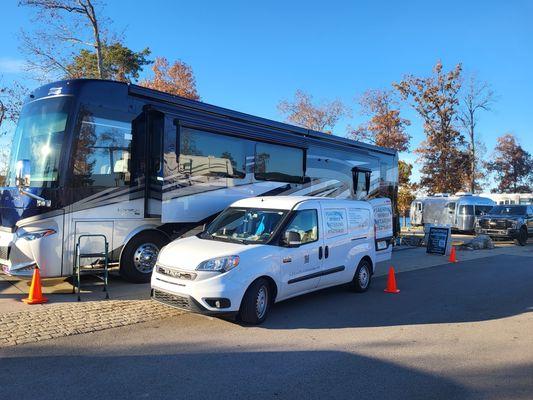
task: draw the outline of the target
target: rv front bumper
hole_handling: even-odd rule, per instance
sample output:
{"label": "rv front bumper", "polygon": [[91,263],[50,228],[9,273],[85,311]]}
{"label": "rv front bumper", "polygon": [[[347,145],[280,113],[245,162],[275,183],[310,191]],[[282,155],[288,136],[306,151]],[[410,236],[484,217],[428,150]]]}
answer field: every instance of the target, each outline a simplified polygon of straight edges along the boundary
{"label": "rv front bumper", "polygon": [[31,277],[37,264],[32,255],[31,249],[26,240],[20,240],[15,233],[0,231],[0,268],[3,273],[14,276],[25,277]]}
{"label": "rv front bumper", "polygon": [[33,274],[34,269],[38,267],[43,278],[61,276],[61,257],[60,247],[56,246],[57,234],[55,233],[47,237],[29,239],[23,234],[28,231],[19,230],[22,234],[15,232],[0,231],[0,271],[8,275],[25,278],[30,278]]}

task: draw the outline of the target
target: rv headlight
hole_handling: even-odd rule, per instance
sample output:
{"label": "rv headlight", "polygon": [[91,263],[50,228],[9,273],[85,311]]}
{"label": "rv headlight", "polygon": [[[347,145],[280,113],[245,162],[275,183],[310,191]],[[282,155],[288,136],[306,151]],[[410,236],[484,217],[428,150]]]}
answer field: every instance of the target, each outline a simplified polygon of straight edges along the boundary
{"label": "rv headlight", "polygon": [[201,271],[207,271],[226,272],[238,266],[240,261],[239,256],[235,255],[219,257],[204,261],[199,264],[196,270]]}
{"label": "rv headlight", "polygon": [[18,235],[19,238],[23,238],[26,240],[30,241],[42,238],[56,233],[56,231],[52,229],[41,229],[43,230],[39,230],[30,232],[26,232],[19,234]]}

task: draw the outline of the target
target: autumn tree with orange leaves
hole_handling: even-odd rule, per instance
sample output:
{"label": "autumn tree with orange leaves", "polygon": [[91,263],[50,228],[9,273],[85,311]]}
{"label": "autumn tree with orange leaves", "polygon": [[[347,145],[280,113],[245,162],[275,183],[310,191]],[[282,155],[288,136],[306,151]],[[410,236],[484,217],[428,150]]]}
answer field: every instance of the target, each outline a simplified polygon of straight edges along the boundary
{"label": "autumn tree with orange leaves", "polygon": [[350,129],[349,136],[353,139],[371,143],[380,146],[394,149],[398,151],[407,151],[409,148],[410,135],[406,132],[406,127],[412,123],[409,120],[401,117],[398,102],[394,99],[392,91],[376,90],[369,90],[363,94],[359,100],[362,114],[370,117],[369,121],[361,125],[355,129]]}
{"label": "autumn tree with orange leaves", "polygon": [[350,111],[340,100],[335,100],[330,102],[314,103],[311,95],[298,89],[295,94],[295,99],[292,101],[283,100],[278,105],[278,110],[286,116],[286,121],[293,124],[309,129],[326,133],[331,134],[334,127],[341,117],[351,114]]}
{"label": "autumn tree with orange leaves", "polygon": [[442,64],[438,61],[433,70],[433,74],[427,77],[406,76],[401,82],[393,84],[405,100],[410,100],[412,106],[418,113],[423,121],[426,138],[416,150],[421,164],[421,175],[420,186],[427,189],[429,193],[454,193],[463,189],[464,175],[469,163],[469,158],[465,150],[465,139],[458,128],[458,121],[459,95],[461,87],[461,76],[462,68],[460,64],[449,71],[445,71]]}
{"label": "autumn tree with orange leaves", "polygon": [[192,68],[187,64],[179,60],[175,61],[171,66],[166,57],[156,57],[152,67],[153,73],[153,77],[147,80],[141,81],[140,85],[153,89],[179,96],[199,101],[200,97],[197,91],[196,82]]}
{"label": "autumn tree with orange leaves", "polygon": [[496,174],[497,187],[493,192],[508,193],[517,193],[522,192],[529,193],[533,192],[533,156],[523,148],[517,141],[514,135],[508,133],[498,138],[496,147],[490,161],[486,165],[488,170]]}

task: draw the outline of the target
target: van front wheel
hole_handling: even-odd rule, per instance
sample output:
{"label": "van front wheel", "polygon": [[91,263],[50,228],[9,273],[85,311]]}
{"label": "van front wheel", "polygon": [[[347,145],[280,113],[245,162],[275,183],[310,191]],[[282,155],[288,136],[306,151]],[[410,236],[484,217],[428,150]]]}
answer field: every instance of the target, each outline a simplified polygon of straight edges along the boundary
{"label": "van front wheel", "polygon": [[371,280],[371,265],[369,261],[363,258],[360,262],[355,273],[352,281],[352,285],[353,289],[357,292],[366,292],[370,286]]}
{"label": "van front wheel", "polygon": [[239,315],[241,321],[247,324],[254,325],[262,324],[266,318],[270,308],[271,298],[271,290],[269,282],[265,278],[260,278],[253,282],[247,290],[242,300]]}

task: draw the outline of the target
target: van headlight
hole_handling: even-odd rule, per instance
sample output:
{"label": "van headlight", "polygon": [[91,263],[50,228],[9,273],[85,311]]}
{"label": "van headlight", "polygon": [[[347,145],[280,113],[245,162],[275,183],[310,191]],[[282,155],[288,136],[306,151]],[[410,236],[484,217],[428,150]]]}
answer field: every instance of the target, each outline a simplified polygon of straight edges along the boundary
{"label": "van headlight", "polygon": [[56,231],[52,229],[42,229],[44,230],[39,230],[30,232],[26,232],[19,234],[18,235],[19,238],[23,238],[26,240],[31,241],[45,237],[56,233]]}
{"label": "van headlight", "polygon": [[238,266],[240,261],[240,257],[236,255],[228,256],[219,257],[207,260],[199,264],[196,270],[201,271],[205,271],[226,272]]}

